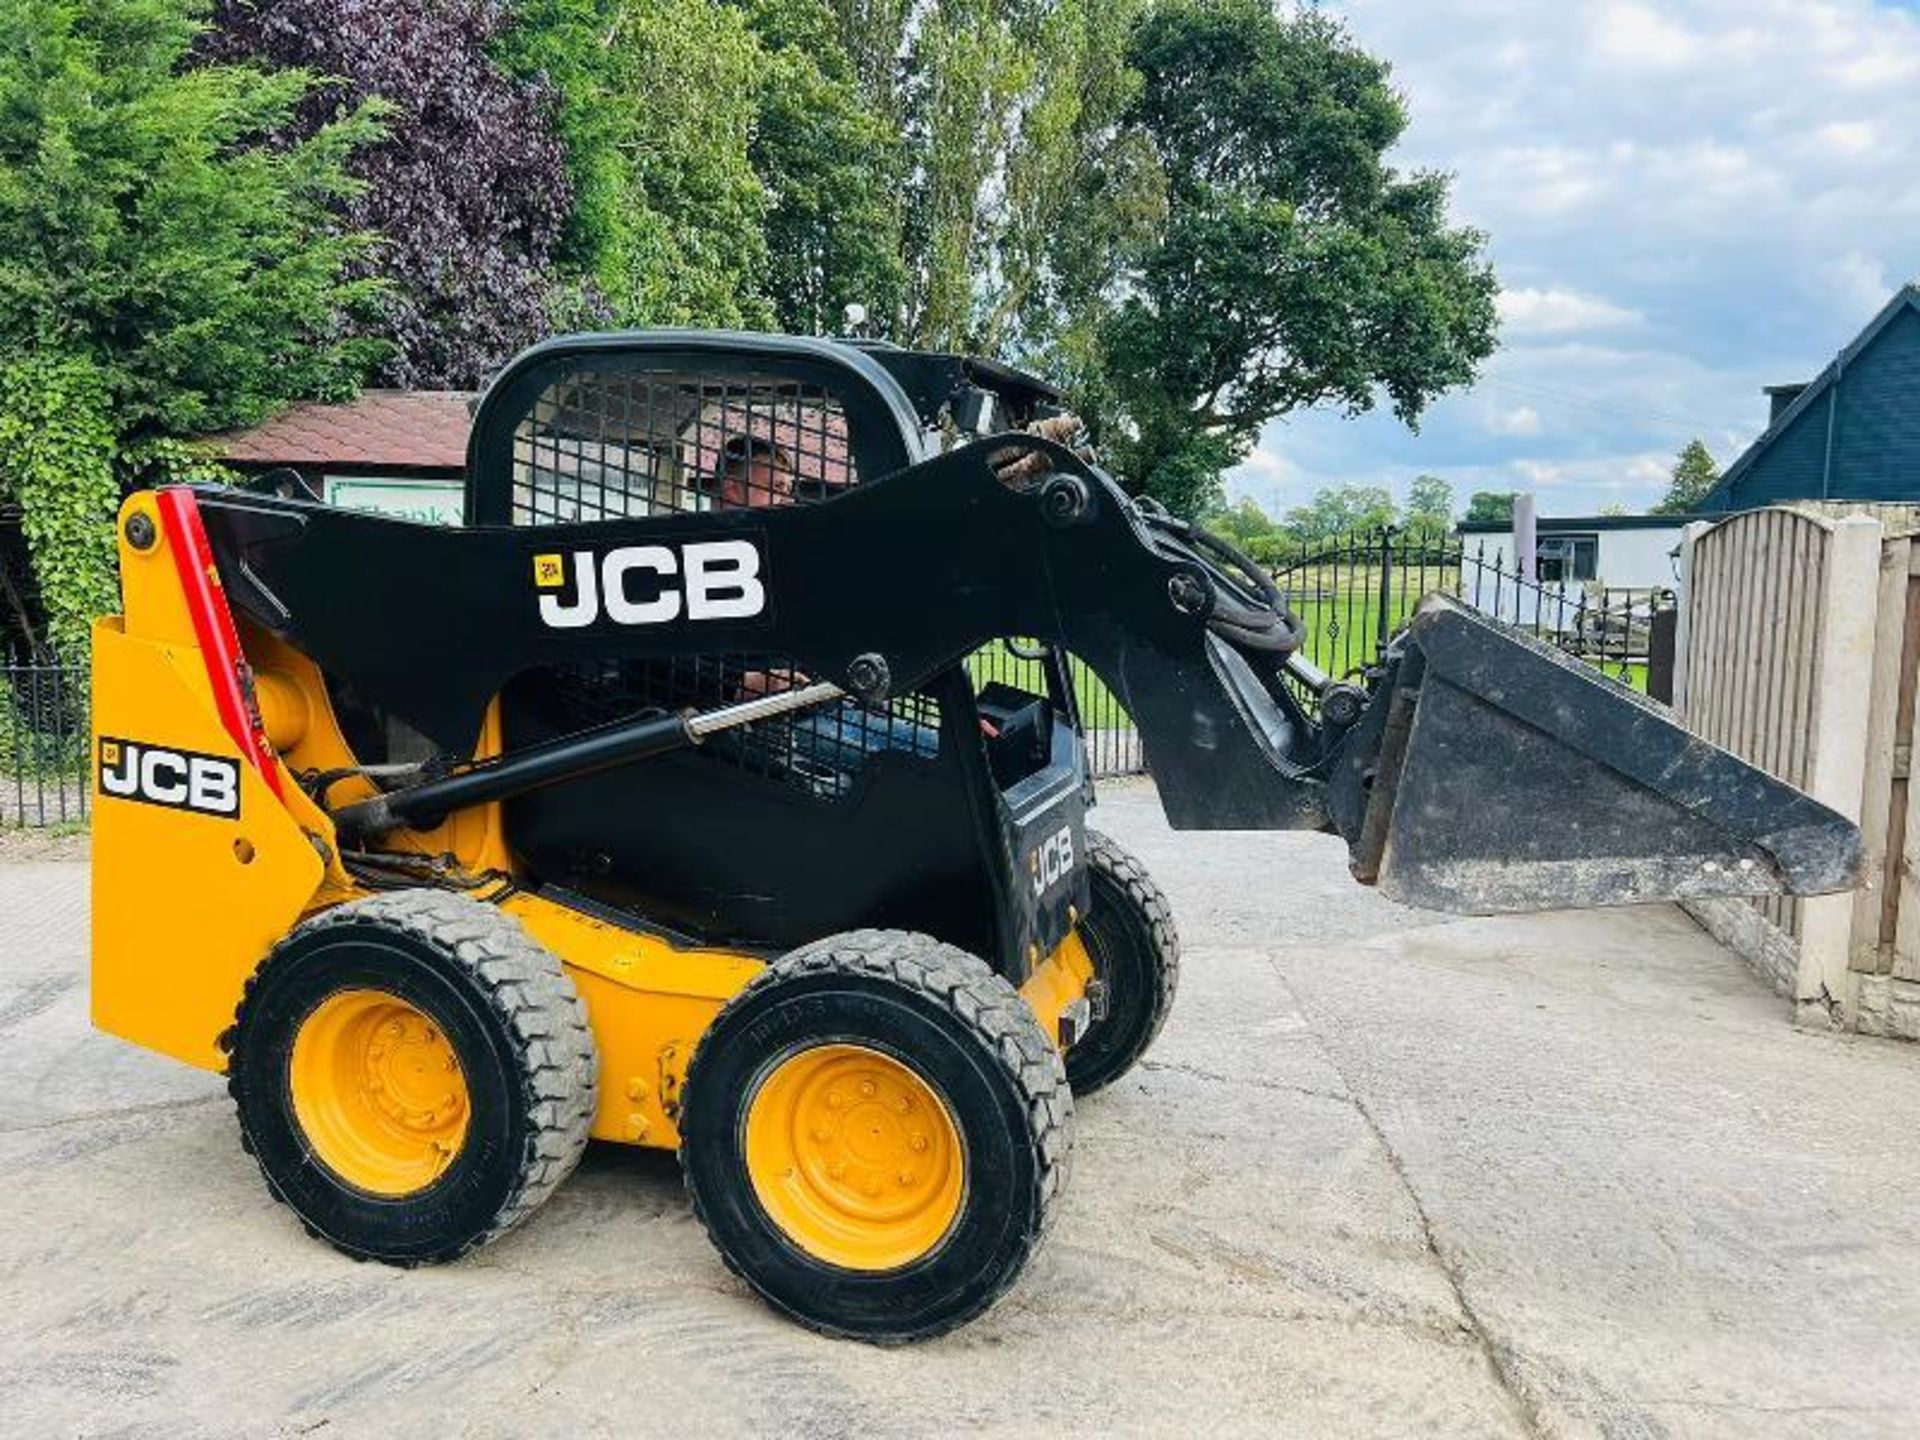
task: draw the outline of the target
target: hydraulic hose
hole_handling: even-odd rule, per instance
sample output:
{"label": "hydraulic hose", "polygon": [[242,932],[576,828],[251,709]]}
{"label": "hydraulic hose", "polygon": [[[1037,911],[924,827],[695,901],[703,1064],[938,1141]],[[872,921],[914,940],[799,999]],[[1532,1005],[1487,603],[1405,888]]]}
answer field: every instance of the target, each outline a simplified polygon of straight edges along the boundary
{"label": "hydraulic hose", "polygon": [[1198,526],[1173,516],[1154,500],[1144,497],[1135,501],[1136,512],[1152,533],[1162,553],[1197,564],[1212,583],[1213,604],[1206,623],[1215,633],[1241,649],[1287,656],[1298,650],[1305,639],[1304,626],[1271,576],[1231,543]]}

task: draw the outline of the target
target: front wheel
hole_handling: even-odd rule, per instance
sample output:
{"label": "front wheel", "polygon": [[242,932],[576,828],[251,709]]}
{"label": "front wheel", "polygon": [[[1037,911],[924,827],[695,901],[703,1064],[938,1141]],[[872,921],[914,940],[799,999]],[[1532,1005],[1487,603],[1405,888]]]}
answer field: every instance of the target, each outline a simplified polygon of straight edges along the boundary
{"label": "front wheel", "polygon": [[1066,1063],[1067,1076],[1076,1095],[1086,1095],[1121,1078],[1143,1057],[1161,1030],[1174,1002],[1179,972],[1179,942],[1168,901],[1142,864],[1114,841],[1097,832],[1089,831],[1090,909],[1078,932],[1101,990],[1101,1014],[1085,1037],[1070,1049]]}
{"label": "front wheel", "polygon": [[979,959],[923,935],[862,930],[806,946],[770,966],[725,1007],[698,1045],[689,1070],[680,1124],[682,1165],[696,1212],[727,1264],[775,1307],[824,1333],[889,1344],[936,1336],[979,1314],[1014,1281],[1039,1242],[1065,1177],[1073,1106],[1059,1057],[1019,994]]}

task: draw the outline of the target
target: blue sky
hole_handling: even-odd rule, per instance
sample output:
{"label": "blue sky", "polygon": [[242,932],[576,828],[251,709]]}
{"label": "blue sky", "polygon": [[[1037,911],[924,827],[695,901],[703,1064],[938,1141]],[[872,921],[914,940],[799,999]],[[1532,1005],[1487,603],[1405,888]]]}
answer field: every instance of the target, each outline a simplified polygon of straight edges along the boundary
{"label": "blue sky", "polygon": [[1502,285],[1503,345],[1475,387],[1437,402],[1415,436],[1383,412],[1356,419],[1312,412],[1269,425],[1249,462],[1229,477],[1229,489],[1279,514],[1328,484],[1379,484],[1401,494],[1421,470],[1448,478],[1462,503],[1472,489],[1532,490],[1544,515],[1591,513],[1612,502],[1641,510],[1661,496],[1674,453],[1697,433],[1725,466],[1764,425],[1763,384],[1810,378],[1906,280],[1920,278],[1920,0],[1560,0],[1329,0],[1365,47],[1390,62],[1413,117],[1396,162],[1455,174],[1455,217],[1486,230]]}

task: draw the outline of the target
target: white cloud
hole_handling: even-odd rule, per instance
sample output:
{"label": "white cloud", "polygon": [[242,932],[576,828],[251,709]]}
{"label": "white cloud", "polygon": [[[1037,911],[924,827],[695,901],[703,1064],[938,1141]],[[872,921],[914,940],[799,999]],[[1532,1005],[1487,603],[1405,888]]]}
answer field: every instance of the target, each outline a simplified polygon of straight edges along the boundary
{"label": "white cloud", "polygon": [[1844,158],[1850,158],[1872,152],[1880,142],[1879,129],[1871,120],[1835,121],[1820,127],[1815,133],[1815,140],[1832,154]]}
{"label": "white cloud", "polygon": [[1640,319],[1635,312],[1596,297],[1565,289],[1522,288],[1503,290],[1498,299],[1498,308],[1504,336],[1510,339],[1524,336],[1557,335],[1618,326]]}
{"label": "white cloud", "polygon": [[1630,460],[1623,471],[1623,484],[1630,485],[1643,484],[1666,485],[1671,480],[1671,463],[1659,456],[1643,455]]}
{"label": "white cloud", "polygon": [[1896,286],[1889,278],[1885,266],[1879,259],[1863,251],[1852,250],[1823,263],[1819,268],[1818,275],[1836,307],[1858,314],[1863,320],[1883,306]]}
{"label": "white cloud", "polygon": [[1499,410],[1489,417],[1487,427],[1491,434],[1520,437],[1538,435],[1541,429],[1541,419],[1537,410],[1526,404],[1509,409]]}
{"label": "white cloud", "polygon": [[1844,88],[1854,90],[1870,90],[1910,81],[1920,70],[1920,56],[1909,50],[1887,50],[1860,54],[1828,66],[1824,77]]}
{"label": "white cloud", "polygon": [[1396,0],[1328,0],[1366,48],[1390,61],[1412,119],[1398,161],[1452,172],[1457,216],[1488,231],[1502,284],[1503,347],[1478,390],[1438,401],[1414,438],[1388,417],[1296,416],[1283,430],[1290,471],[1261,477],[1280,504],[1297,504],[1321,486],[1353,483],[1394,485],[1425,469],[1450,479],[1459,493],[1530,483],[1518,464],[1538,466],[1546,512],[1590,513],[1610,499],[1643,505],[1659,498],[1676,451],[1698,434],[1725,466],[1765,423],[1761,384],[1814,375],[1920,264],[1920,10],[1854,0],[1457,0],[1443,7]]}
{"label": "white cloud", "polygon": [[1592,32],[1595,49],[1603,58],[1635,68],[1670,69],[1685,66],[1697,56],[1702,46],[1699,37],[1661,13],[1640,4],[1601,5],[1595,15]]}

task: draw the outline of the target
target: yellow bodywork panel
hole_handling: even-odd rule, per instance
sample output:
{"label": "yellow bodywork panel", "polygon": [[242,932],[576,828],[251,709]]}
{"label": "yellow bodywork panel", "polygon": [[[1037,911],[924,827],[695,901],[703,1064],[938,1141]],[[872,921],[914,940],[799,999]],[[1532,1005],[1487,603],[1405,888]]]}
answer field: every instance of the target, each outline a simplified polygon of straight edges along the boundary
{"label": "yellow bodywork panel", "polygon": [[679,1094],[693,1049],[723,1005],[762,970],[762,960],[724,950],[680,949],[658,936],[634,932],[535,895],[521,894],[504,899],[500,908],[518,917],[533,937],[560,958],[585,1000],[600,1059],[600,1096],[591,1134],[596,1138],[663,1148],[677,1148]]}
{"label": "yellow bodywork panel", "polygon": [[[304,655],[268,631],[241,617],[239,626],[244,648],[256,674],[257,695],[267,729],[285,764],[295,772],[346,770],[360,763],[343,737],[320,670]],[[431,831],[397,831],[382,841],[385,849],[428,856],[451,855],[467,873],[510,872],[513,866],[505,843],[501,804],[492,802],[459,811]],[[336,807],[375,796],[379,790],[364,777],[346,776],[327,792],[328,803]],[[473,759],[484,759],[501,752],[498,704],[489,707]],[[330,840],[334,827],[322,817],[326,835]]]}
{"label": "yellow bodywork panel", "polygon": [[99,1028],[204,1069],[225,1068],[216,1039],[231,1023],[246,980],[269,949],[296,924],[325,879],[325,866],[312,844],[254,767],[242,759],[218,718],[198,646],[131,638],[117,616],[95,624],[93,676],[92,1015]]}
{"label": "yellow bodywork panel", "polygon": [[1070,932],[1051,956],[1034,968],[1020,991],[1056,1048],[1060,1046],[1059,1024],[1061,1012],[1085,995],[1087,985],[1094,976],[1093,963],[1079,932],[1076,928]]}

